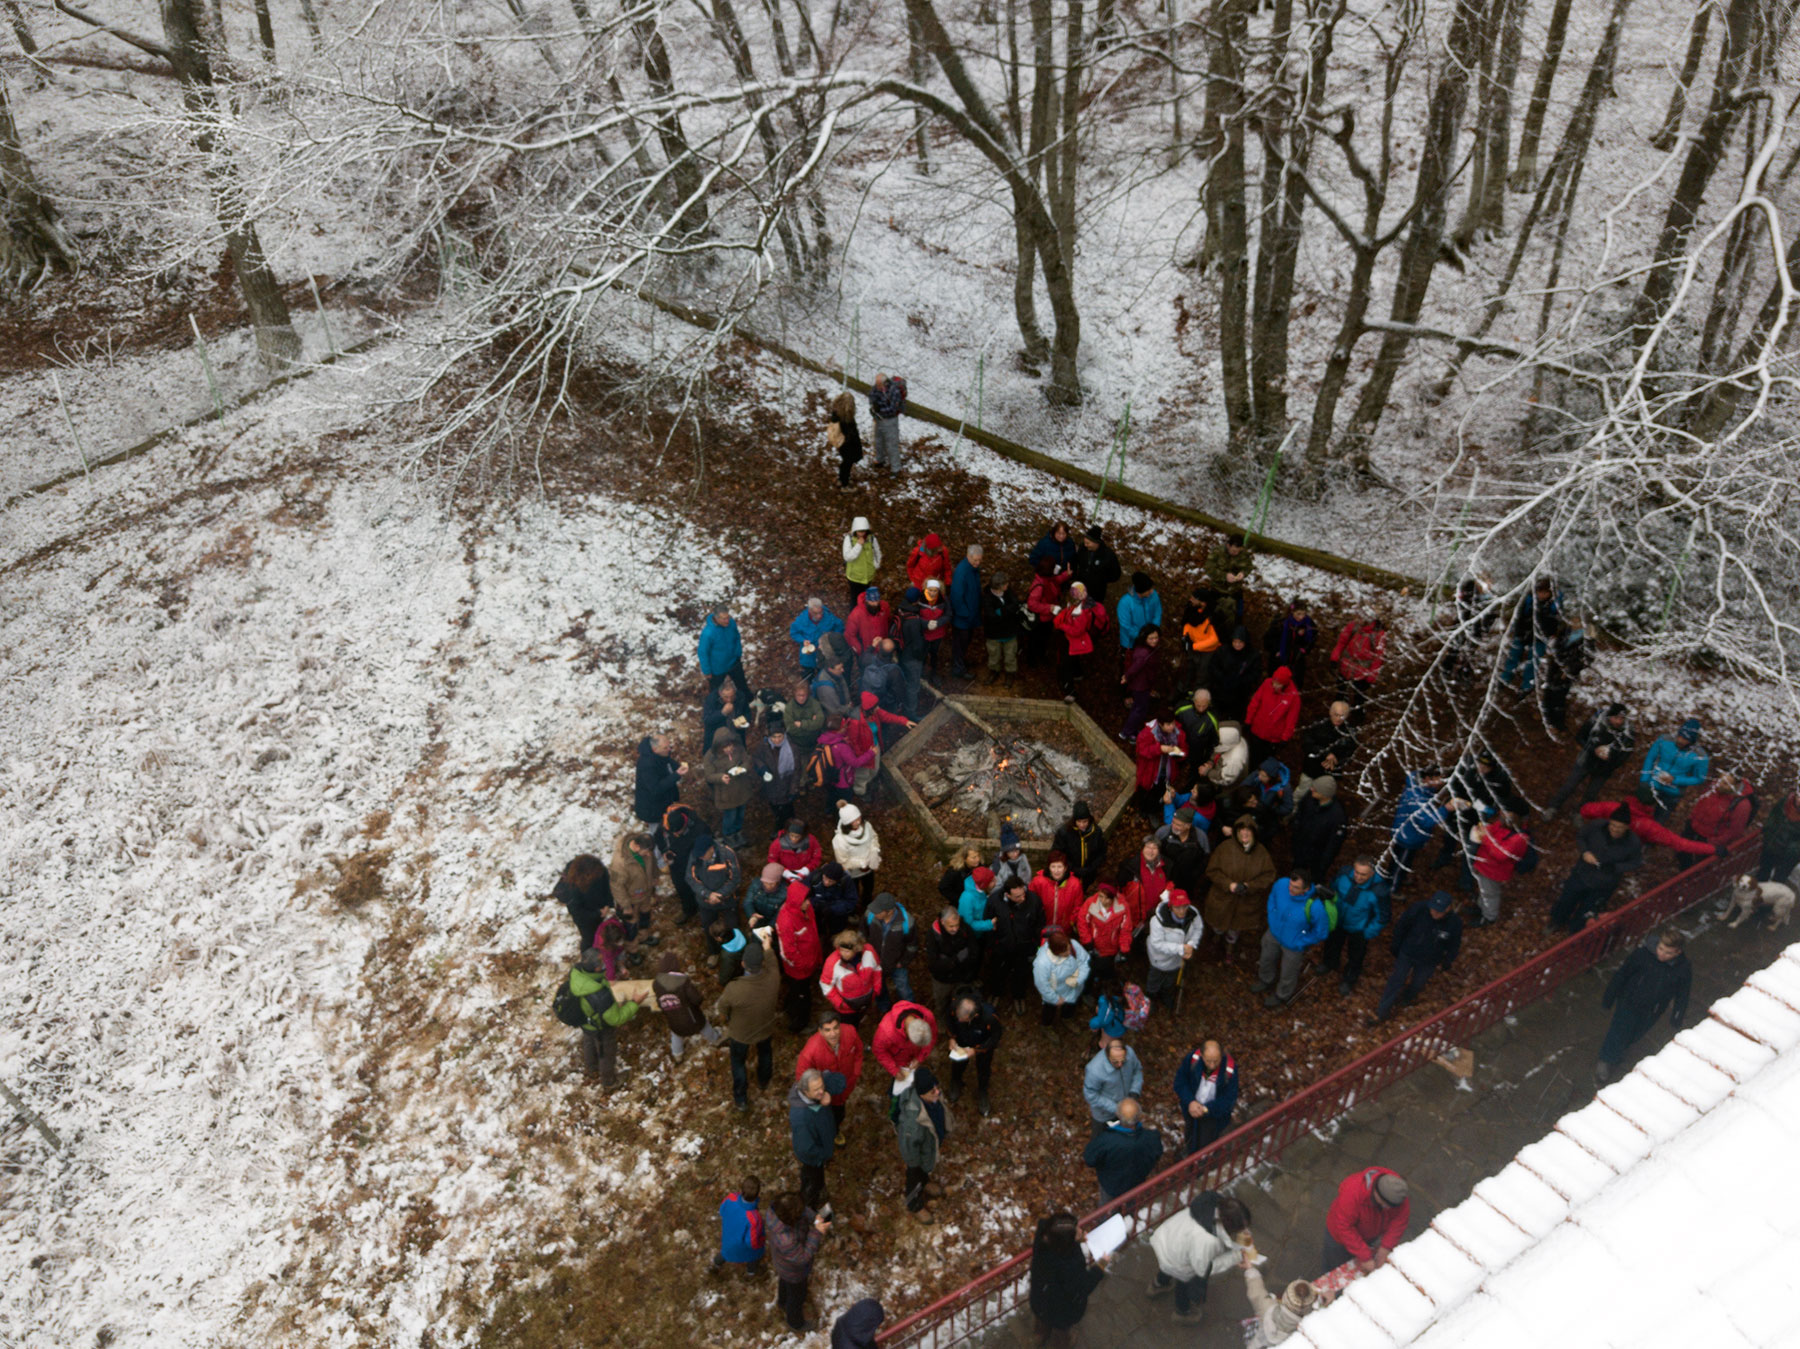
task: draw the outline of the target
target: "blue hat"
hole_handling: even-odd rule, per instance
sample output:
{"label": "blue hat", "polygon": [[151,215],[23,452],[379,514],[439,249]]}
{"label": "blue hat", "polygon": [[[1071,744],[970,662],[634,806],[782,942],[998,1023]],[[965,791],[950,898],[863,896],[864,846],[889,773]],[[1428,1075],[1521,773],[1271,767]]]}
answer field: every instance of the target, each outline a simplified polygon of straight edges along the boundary
{"label": "blue hat", "polygon": [[879,601],[880,597],[880,592],[877,586],[869,586],[864,593],[864,599],[871,601]]}
{"label": "blue hat", "polygon": [[1429,910],[1434,913],[1444,913],[1452,907],[1453,901],[1452,897],[1446,890],[1436,890],[1429,899]]}
{"label": "blue hat", "polygon": [[921,601],[923,597],[922,593],[918,587],[914,586],[910,586],[905,590],[903,598],[906,603],[917,603]]}
{"label": "blue hat", "polygon": [[1701,724],[1697,717],[1689,717],[1681,725],[1678,732],[1679,736],[1692,742],[1697,742],[1701,737]]}
{"label": "blue hat", "polygon": [[1020,846],[1015,829],[1009,824],[1003,824],[1000,831],[1000,847],[1002,852],[1009,851]]}

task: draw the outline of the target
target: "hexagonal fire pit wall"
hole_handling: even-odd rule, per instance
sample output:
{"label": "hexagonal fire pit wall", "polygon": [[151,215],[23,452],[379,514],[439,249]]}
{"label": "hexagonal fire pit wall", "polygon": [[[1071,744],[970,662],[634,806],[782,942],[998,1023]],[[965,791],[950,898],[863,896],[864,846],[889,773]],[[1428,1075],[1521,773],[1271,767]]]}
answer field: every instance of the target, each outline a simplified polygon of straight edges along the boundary
{"label": "hexagonal fire pit wall", "polygon": [[[1098,824],[1109,834],[1131,799],[1136,763],[1079,706],[1059,701],[974,696],[943,698],[899,744],[882,756],[882,773],[901,796],[932,845],[943,858],[964,847],[978,846],[990,854],[998,851],[1000,815],[988,812],[989,835],[981,837],[951,834],[912,783],[905,768],[949,721],[963,719],[993,738],[1029,737],[1029,724],[1062,721],[1071,726],[1083,742],[1090,767],[1101,767],[1117,775],[1123,784],[1111,805],[1103,812]],[[1047,854],[1051,847],[1051,838],[1028,838],[1021,841],[1028,853]]]}

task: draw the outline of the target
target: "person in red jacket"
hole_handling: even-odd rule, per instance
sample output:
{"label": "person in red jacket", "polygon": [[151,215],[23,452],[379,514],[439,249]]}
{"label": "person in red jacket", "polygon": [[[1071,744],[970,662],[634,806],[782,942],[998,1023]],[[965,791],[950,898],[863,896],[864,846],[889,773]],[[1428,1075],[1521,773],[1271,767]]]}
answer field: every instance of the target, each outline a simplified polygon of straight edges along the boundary
{"label": "person in red jacket", "polygon": [[1505,812],[1493,813],[1490,808],[1485,814],[1489,816],[1470,833],[1477,850],[1472,866],[1479,894],[1479,909],[1474,915],[1464,914],[1466,927],[1482,927],[1499,921],[1504,889],[1532,845],[1530,836],[1514,827],[1513,818]]}
{"label": "person in red jacket", "polygon": [[878,1063],[896,1078],[905,1076],[928,1058],[934,1047],[937,1035],[936,1018],[930,1010],[913,1001],[898,1001],[882,1018],[873,1037],[873,1053]]}
{"label": "person in red jacket", "polygon": [[950,575],[950,566],[942,539],[937,533],[929,533],[912,549],[907,561],[906,570],[911,585],[923,591],[928,580],[935,579],[947,586]]}
{"label": "person in red jacket", "polygon": [[822,947],[816,917],[809,898],[809,888],[805,882],[790,882],[776,922],[783,987],[783,1001],[790,1030],[797,1034],[803,1029],[810,1015],[811,987],[822,965]]}
{"label": "person in red jacket", "polygon": [[943,641],[952,630],[947,608],[945,584],[934,578],[928,580],[923,588],[924,596],[919,609],[919,617],[924,627],[925,653],[925,665],[935,678],[938,670]]}
{"label": "person in red jacket", "polygon": [[862,1019],[881,991],[882,975],[878,956],[867,947],[861,934],[853,929],[838,932],[833,941],[833,950],[825,959],[819,978],[820,989],[843,1022],[853,1028],[860,1026]]}
{"label": "person in red jacket", "polygon": [[1102,882],[1079,910],[1076,923],[1078,937],[1089,952],[1094,989],[1097,994],[1116,990],[1119,983],[1116,963],[1130,952],[1133,923],[1131,911],[1112,884]]}
{"label": "person in red jacket", "polygon": [[1385,659],[1386,626],[1382,619],[1376,617],[1349,623],[1340,632],[1328,658],[1337,670],[1340,696],[1350,703],[1359,721],[1362,704],[1372,691]]}
{"label": "person in red jacket", "polygon": [[1694,856],[1725,855],[1727,846],[1684,837],[1657,820],[1655,799],[1647,785],[1642,785],[1637,795],[1621,803],[1614,801],[1594,802],[1579,808],[1582,818],[1608,818],[1623,804],[1628,808],[1631,828],[1644,845],[1664,845],[1676,853]]}
{"label": "person in red jacket", "polygon": [[1736,779],[1731,773],[1721,773],[1711,790],[1698,798],[1691,808],[1683,833],[1685,838],[1714,845],[1729,845],[1748,831],[1755,812],[1756,800],[1752,784]]}
{"label": "person in red jacket", "polygon": [[1027,888],[1037,896],[1043,908],[1045,927],[1058,926],[1073,931],[1084,899],[1083,889],[1079,878],[1070,873],[1065,853],[1053,850],[1049,855],[1045,869],[1034,876]]}
{"label": "person in red jacket", "polygon": [[1384,1264],[1405,1235],[1411,1211],[1406,1180],[1386,1167],[1370,1166],[1353,1173],[1340,1184],[1336,1197],[1328,1209],[1322,1254],[1323,1272],[1332,1271],[1352,1259],[1365,1274]]}
{"label": "person in red jacket", "polygon": [[1049,649],[1049,640],[1055,629],[1055,618],[1063,603],[1064,591],[1073,576],[1071,571],[1057,571],[1052,560],[1041,556],[1034,564],[1034,576],[1029,586],[1025,606],[1031,625],[1026,638],[1024,657],[1029,664],[1041,663]]}
{"label": "person in red jacket", "polygon": [[1167,708],[1138,730],[1134,744],[1136,792],[1133,804],[1157,825],[1162,823],[1165,790],[1179,781],[1184,774],[1188,748],[1187,737],[1174,710]]}
{"label": "person in red jacket", "polygon": [[842,1023],[835,1011],[828,1010],[821,1016],[817,1029],[801,1050],[795,1065],[795,1080],[799,1080],[808,1069],[816,1069],[823,1073],[835,1072],[842,1075],[846,1085],[843,1091],[830,1097],[830,1108],[836,1122],[837,1131],[835,1146],[845,1146],[844,1128],[848,1095],[854,1090],[862,1071],[865,1046],[856,1027]]}
{"label": "person in red jacket", "polygon": [[780,866],[788,880],[809,881],[818,871],[823,861],[822,848],[817,838],[808,832],[803,821],[797,818],[787,820],[782,832],[770,842],[767,861]]}
{"label": "person in red jacket", "polygon": [[1277,749],[1291,740],[1295,732],[1301,699],[1299,691],[1294,685],[1290,668],[1281,665],[1261,685],[1253,696],[1246,712],[1245,727],[1251,742],[1250,762],[1257,763],[1274,756]]}
{"label": "person in red jacket", "polygon": [[1124,860],[1117,877],[1120,897],[1131,916],[1131,930],[1133,934],[1142,931],[1160,901],[1160,896],[1170,885],[1158,843],[1154,836],[1146,836],[1139,854]]}
{"label": "person in red jacket", "polygon": [[1054,616],[1055,627],[1065,640],[1065,648],[1059,668],[1059,678],[1065,702],[1074,703],[1074,686],[1083,673],[1087,657],[1094,651],[1094,637],[1107,629],[1109,622],[1105,607],[1088,599],[1085,585],[1077,580],[1069,586],[1067,601]]}
{"label": "person in red jacket", "polygon": [[872,644],[892,634],[892,618],[891,607],[881,599],[879,588],[870,585],[864,592],[861,601],[855,605],[845,623],[845,638],[860,659]]}

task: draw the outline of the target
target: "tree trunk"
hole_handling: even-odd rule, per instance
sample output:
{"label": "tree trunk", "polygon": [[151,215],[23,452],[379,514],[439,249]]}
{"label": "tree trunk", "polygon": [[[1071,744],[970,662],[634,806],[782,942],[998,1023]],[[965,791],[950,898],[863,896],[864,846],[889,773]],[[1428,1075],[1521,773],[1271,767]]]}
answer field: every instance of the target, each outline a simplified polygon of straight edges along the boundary
{"label": "tree trunk", "polygon": [[1664,224],[1634,319],[1640,328],[1654,323],[1663,313],[1681,268],[1679,260],[1690,236],[1707,187],[1723,153],[1729,134],[1743,103],[1742,91],[1754,52],[1753,33],[1757,0],[1729,0],[1721,49],[1709,110],[1684,159],[1682,171],[1666,212]]}
{"label": "tree trunk", "polygon": [[[1447,50],[1428,109],[1426,137],[1414,195],[1412,222],[1399,259],[1390,317],[1394,323],[1416,324],[1444,239],[1449,194],[1453,185],[1461,123],[1467,100],[1469,73],[1475,66],[1476,15],[1471,5],[1456,4],[1447,40]],[[1349,426],[1353,458],[1359,469],[1367,467],[1367,440],[1380,420],[1410,341],[1404,333],[1386,333],[1369,378],[1362,391]]]}
{"label": "tree trunk", "polygon": [[[928,58],[921,39],[917,22],[908,17],[908,60],[909,76],[915,83],[923,85],[928,77]],[[931,171],[927,133],[930,118],[923,106],[914,106],[914,142],[918,173],[927,177]]]}
{"label": "tree trunk", "polygon": [[1219,353],[1230,444],[1235,452],[1250,440],[1253,415],[1247,356],[1248,309],[1246,179],[1243,137],[1243,72],[1240,55],[1248,28],[1243,8],[1250,0],[1213,0],[1207,91],[1208,128],[1217,128],[1217,145],[1208,146],[1207,213],[1217,238],[1216,251],[1220,273]]}
{"label": "tree trunk", "polygon": [[1474,76],[1477,97],[1471,147],[1469,196],[1462,220],[1451,237],[1459,248],[1466,246],[1478,231],[1481,206],[1484,196],[1489,154],[1495,66],[1499,43],[1498,30],[1506,0],[1455,0],[1460,4],[1479,7],[1480,16],[1475,24],[1479,54]]}
{"label": "tree trunk", "polygon": [[21,9],[18,0],[0,0],[4,5],[12,28],[20,48],[24,55],[31,56],[37,52],[38,47],[28,21]]}
{"label": "tree trunk", "polygon": [[1704,56],[1713,6],[1712,0],[1703,0],[1691,22],[1688,46],[1664,121],[1651,138],[1652,147],[1665,153],[1674,147],[1685,117],[1687,98]]}
{"label": "tree trunk", "polygon": [[[783,150],[772,118],[757,116],[756,126],[768,171],[770,191],[781,199],[775,205],[775,226],[790,273],[798,277],[807,271],[808,259],[794,232],[788,213],[788,195],[782,185]],[[731,0],[712,0],[715,32],[728,54],[738,79],[746,86],[753,86],[757,80],[752,53]],[[745,93],[745,103],[753,113],[760,113],[764,101],[759,93]]]}
{"label": "tree trunk", "polygon": [[302,17],[308,29],[312,44],[316,50],[323,45],[322,28],[312,0],[299,0],[299,6]]}
{"label": "tree trunk", "polygon": [[272,64],[276,61],[276,45],[269,0],[254,0],[254,8],[257,24],[259,39],[264,59]]}
{"label": "tree trunk", "polygon": [[[656,120],[658,133],[670,170],[670,209],[680,211],[675,227],[684,234],[692,235],[705,230],[708,224],[708,207],[703,195],[704,174],[699,162],[686,141],[678,114],[672,109]],[[652,91],[659,99],[672,100],[675,96],[669,55],[654,11],[647,11],[633,23],[643,51],[642,68]]]}
{"label": "tree trunk", "polygon": [[1372,282],[1378,251],[1372,246],[1356,250],[1344,312],[1315,397],[1305,453],[1306,473],[1309,480],[1316,483],[1322,476],[1328,459],[1337,410],[1346,387],[1354,349],[1361,334],[1372,296]]}
{"label": "tree trunk", "polygon": [[1056,189],[1051,198],[1051,208],[1065,265],[1073,271],[1077,233],[1076,208],[1079,156],[1079,121],[1083,59],[1085,51],[1083,0],[1067,0],[1066,54],[1061,106],[1061,123],[1058,147],[1061,160]]}
{"label": "tree trunk", "polygon": [[1510,124],[1512,95],[1519,65],[1526,0],[1492,0],[1484,43],[1492,45],[1492,64],[1485,62],[1468,204],[1455,236],[1460,248],[1503,229],[1506,176],[1510,155]]}
{"label": "tree trunk", "polygon": [[1544,50],[1522,128],[1519,154],[1510,182],[1511,191],[1530,192],[1536,184],[1538,151],[1545,117],[1556,71],[1564,45],[1571,0],[1555,0],[1549,21]]}
{"label": "tree trunk", "polygon": [[1177,167],[1184,156],[1181,96],[1181,75],[1178,62],[1179,52],[1179,0],[1166,0],[1166,11],[1168,26],[1166,41],[1166,54],[1169,68],[1172,127],[1170,154],[1170,168]]}
{"label": "tree trunk", "polygon": [[[1793,260],[1800,257],[1800,233],[1788,242],[1789,275],[1776,275],[1753,328],[1739,348],[1733,368],[1739,371],[1767,374],[1775,356],[1792,343],[1800,317],[1790,293],[1800,284],[1792,269]],[[1736,379],[1723,380],[1713,386],[1688,426],[1689,433],[1702,442],[1715,441],[1724,433],[1743,398],[1763,387],[1760,379],[1747,374]]]}
{"label": "tree trunk", "polygon": [[206,172],[229,255],[253,323],[259,354],[266,367],[276,370],[299,359],[302,348],[280,288],[267,261],[254,220],[250,216],[235,166],[217,141],[218,101],[206,45],[202,37],[204,19],[198,7],[201,0],[161,0],[161,17],[175,75],[182,88],[184,105],[192,121],[191,135],[207,166]]}
{"label": "tree trunk", "polygon": [[59,262],[73,272],[77,267],[77,253],[59,224],[54,206],[43,194],[20,141],[4,73],[0,71],[0,211],[6,228],[0,234],[0,293],[25,294],[37,288],[52,266]]}

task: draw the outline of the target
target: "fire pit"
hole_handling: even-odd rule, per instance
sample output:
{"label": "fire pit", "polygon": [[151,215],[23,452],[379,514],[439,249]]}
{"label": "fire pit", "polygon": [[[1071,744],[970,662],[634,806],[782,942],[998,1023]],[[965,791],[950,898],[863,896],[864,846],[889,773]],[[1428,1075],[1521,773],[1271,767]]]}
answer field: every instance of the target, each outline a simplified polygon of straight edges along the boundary
{"label": "fire pit", "polygon": [[941,855],[972,845],[997,850],[1001,825],[1010,824],[1027,850],[1048,851],[1053,833],[1065,823],[1075,800],[1087,799],[1102,828],[1110,830],[1128,802],[1134,764],[1080,708],[1061,702],[1004,698],[945,698],[883,760],[883,770]]}

